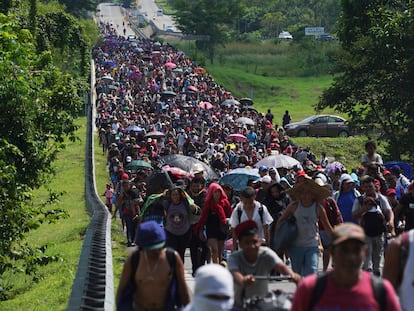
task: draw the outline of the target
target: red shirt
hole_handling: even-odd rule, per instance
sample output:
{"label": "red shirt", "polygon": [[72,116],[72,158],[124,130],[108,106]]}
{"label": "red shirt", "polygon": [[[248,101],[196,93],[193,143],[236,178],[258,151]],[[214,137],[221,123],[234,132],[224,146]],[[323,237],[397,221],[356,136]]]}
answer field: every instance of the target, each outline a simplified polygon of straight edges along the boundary
{"label": "red shirt", "polygon": [[[362,271],[362,276],[359,282],[351,288],[342,288],[336,287],[332,280],[331,275],[329,275],[324,291],[321,296],[314,309],[316,311],[379,311],[380,307],[375,298],[371,283],[371,277],[370,272]],[[316,275],[310,275],[301,281],[295,293],[292,306],[291,311],[308,311],[309,306],[316,281]],[[387,298],[386,297],[387,304],[386,311],[402,311],[394,290],[388,280],[383,280],[384,282]]]}

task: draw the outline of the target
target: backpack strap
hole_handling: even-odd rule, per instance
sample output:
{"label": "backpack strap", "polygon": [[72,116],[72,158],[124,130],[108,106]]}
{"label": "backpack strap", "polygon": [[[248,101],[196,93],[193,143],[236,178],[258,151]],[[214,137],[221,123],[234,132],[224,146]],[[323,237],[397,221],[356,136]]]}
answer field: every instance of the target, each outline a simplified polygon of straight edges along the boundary
{"label": "backpack strap", "polygon": [[264,211],[262,203],[260,202],[259,210],[258,211],[262,225],[263,225],[263,217]]}
{"label": "backpack strap", "polygon": [[309,303],[309,307],[308,309],[309,311],[313,311],[317,303],[320,299],[323,293],[327,282],[328,276],[327,272],[317,276],[316,281],[314,288],[312,292],[311,299]]}
{"label": "backpack strap", "polygon": [[384,311],[388,308],[386,308],[387,301],[386,292],[383,280],[380,278],[373,275],[371,277],[371,283],[373,290],[374,296],[380,308],[380,311]]}
{"label": "backpack strap", "polygon": [[237,205],[236,208],[237,210],[238,222],[240,225],[241,221],[242,209],[240,205]]}

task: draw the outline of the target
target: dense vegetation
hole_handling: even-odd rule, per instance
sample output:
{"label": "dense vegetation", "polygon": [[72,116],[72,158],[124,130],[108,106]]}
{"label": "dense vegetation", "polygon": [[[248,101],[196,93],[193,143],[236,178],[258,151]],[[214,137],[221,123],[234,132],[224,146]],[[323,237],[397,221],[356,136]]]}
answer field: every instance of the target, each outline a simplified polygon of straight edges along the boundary
{"label": "dense vegetation", "polygon": [[89,48],[93,42],[87,40],[94,34],[85,35],[84,26],[86,22],[82,23],[69,14],[55,1],[39,2],[35,0],[28,1],[0,1],[1,10],[0,17],[0,106],[0,232],[0,300],[8,299],[13,292],[13,286],[4,278],[5,274],[23,272],[38,281],[37,268],[59,259],[58,255],[51,255],[46,252],[48,245],[30,245],[25,239],[29,232],[37,228],[43,223],[51,223],[62,217],[68,217],[67,211],[55,205],[63,193],[48,189],[49,195],[39,202],[31,201],[33,190],[47,184],[54,171],[53,163],[59,152],[65,148],[65,138],[75,141],[76,119],[83,110],[83,99],[88,86],[86,82],[89,63]]}

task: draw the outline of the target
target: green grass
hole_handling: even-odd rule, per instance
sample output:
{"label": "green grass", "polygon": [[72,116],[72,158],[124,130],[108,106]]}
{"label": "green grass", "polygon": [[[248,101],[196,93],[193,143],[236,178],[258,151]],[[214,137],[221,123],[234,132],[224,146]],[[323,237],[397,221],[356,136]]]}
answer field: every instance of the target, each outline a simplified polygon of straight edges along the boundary
{"label": "green grass", "polygon": [[[81,141],[68,142],[66,150],[59,155],[58,159],[54,164],[56,175],[52,182],[46,186],[58,192],[65,191],[58,205],[70,213],[70,217],[49,225],[44,224],[37,230],[30,233],[27,238],[29,245],[41,245],[45,243],[50,245],[47,254],[62,257],[61,261],[40,268],[41,280],[36,284],[23,274],[11,275],[5,275],[5,280],[15,287],[15,297],[7,301],[0,302],[0,310],[6,311],[25,310],[65,310],[71,291],[73,280],[75,276],[84,234],[89,222],[89,217],[85,209],[84,190],[85,129],[85,118],[80,118],[76,123],[81,126],[77,133]],[[42,201],[46,199],[47,191],[43,188],[35,191],[34,201]]]}

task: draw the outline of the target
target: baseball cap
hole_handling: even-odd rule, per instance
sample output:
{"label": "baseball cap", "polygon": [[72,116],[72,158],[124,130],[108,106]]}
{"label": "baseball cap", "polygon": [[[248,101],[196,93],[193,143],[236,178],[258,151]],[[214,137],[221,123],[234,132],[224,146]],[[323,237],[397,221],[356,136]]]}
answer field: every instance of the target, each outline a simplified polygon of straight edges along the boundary
{"label": "baseball cap", "polygon": [[240,239],[241,236],[246,235],[255,232],[253,231],[258,229],[257,223],[255,221],[251,220],[248,220],[238,224],[235,229],[235,231],[234,231],[237,238]]}
{"label": "baseball cap", "polygon": [[268,171],[268,170],[267,166],[262,165],[262,166],[259,167],[259,172]]}
{"label": "baseball cap", "polygon": [[396,189],[392,188],[390,188],[386,190],[386,196],[391,196],[396,195]]}
{"label": "baseball cap", "polygon": [[331,238],[332,240],[332,245],[337,245],[344,242],[348,240],[355,240],[360,241],[360,242],[365,244],[366,243],[365,239],[365,235],[364,231],[362,227],[352,223],[346,222],[334,227]]}
{"label": "baseball cap", "polygon": [[345,174],[342,174],[339,180],[340,183],[342,184],[351,183],[355,183],[355,181],[349,174],[343,173]]}

